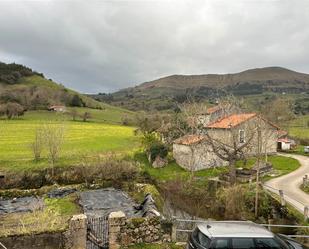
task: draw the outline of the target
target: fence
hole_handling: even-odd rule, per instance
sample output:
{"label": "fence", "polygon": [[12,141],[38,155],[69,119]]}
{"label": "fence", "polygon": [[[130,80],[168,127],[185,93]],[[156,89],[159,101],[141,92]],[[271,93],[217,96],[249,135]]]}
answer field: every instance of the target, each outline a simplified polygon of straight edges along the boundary
{"label": "fence", "polygon": [[93,217],[87,217],[87,249],[107,249],[109,246],[109,237],[108,220],[108,216],[97,217],[95,216]]}
{"label": "fence", "polygon": [[287,202],[290,204],[304,215],[304,219],[306,222],[309,217],[309,208],[306,204],[301,202],[302,201],[297,200],[292,197],[285,194],[283,190],[277,189],[265,184],[261,184],[265,191],[266,190],[270,192],[278,195],[280,199],[281,205],[284,206],[286,205],[286,201]]}

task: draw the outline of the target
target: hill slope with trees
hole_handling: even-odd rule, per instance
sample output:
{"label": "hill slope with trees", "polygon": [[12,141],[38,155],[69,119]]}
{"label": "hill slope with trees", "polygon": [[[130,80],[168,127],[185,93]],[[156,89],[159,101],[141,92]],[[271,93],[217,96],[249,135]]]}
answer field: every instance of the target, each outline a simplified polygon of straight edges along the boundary
{"label": "hill slope with trees", "polygon": [[301,73],[279,67],[267,67],[247,70],[239,73],[231,74],[217,74],[195,75],[174,75],[143,83],[135,87],[127,88],[111,94],[101,94],[93,96],[94,98],[114,105],[127,107],[132,110],[138,110],[142,109],[147,110],[162,110],[175,108],[175,103],[180,103],[186,100],[190,96],[198,100],[202,99],[213,100],[219,97],[223,96],[227,93],[231,93],[235,95],[245,96],[260,95],[267,93],[286,94],[297,94],[309,92],[309,74]]}
{"label": "hill slope with trees", "polygon": [[51,105],[60,105],[82,107],[97,108],[99,109],[103,107],[102,104],[90,98],[72,90],[68,89],[62,85],[55,82],[50,79],[46,79],[42,73],[38,73],[25,66],[13,63],[11,64],[0,63],[0,103],[16,103],[27,109],[46,109]]}

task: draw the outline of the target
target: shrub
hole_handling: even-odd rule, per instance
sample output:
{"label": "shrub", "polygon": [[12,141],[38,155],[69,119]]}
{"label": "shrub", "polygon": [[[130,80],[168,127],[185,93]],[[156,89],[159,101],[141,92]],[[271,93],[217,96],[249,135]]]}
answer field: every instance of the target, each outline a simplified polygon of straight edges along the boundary
{"label": "shrub", "polygon": [[79,95],[75,94],[72,99],[71,104],[71,106],[76,107],[80,107],[84,106],[84,104],[82,100]]}
{"label": "shrub", "polygon": [[34,159],[35,161],[39,161],[41,157],[41,153],[44,145],[43,134],[43,133],[42,129],[38,128],[37,128],[35,132],[35,136],[34,140],[31,145],[31,146],[33,153]]}
{"label": "shrub", "polygon": [[156,143],[150,146],[149,150],[151,161],[154,161],[157,156],[161,156],[159,157],[164,158],[166,157],[168,153],[168,149],[164,144],[160,143]]}
{"label": "shrub", "polygon": [[39,188],[45,185],[51,185],[55,183],[62,184],[75,184],[84,183],[88,184],[97,183],[103,183],[104,181],[108,181],[116,183],[135,179],[139,173],[139,169],[133,161],[127,160],[119,159],[112,155],[102,159],[98,158],[95,162],[90,162],[84,161],[81,165],[63,168],[50,168],[30,171],[11,172],[7,173],[2,185],[1,184],[0,189],[17,188],[26,189]]}
{"label": "shrub", "polygon": [[0,105],[0,116],[2,115],[6,115],[8,119],[11,119],[15,117],[22,116],[24,114],[25,110],[25,108],[21,105],[17,103],[13,102],[8,102],[8,103]]}

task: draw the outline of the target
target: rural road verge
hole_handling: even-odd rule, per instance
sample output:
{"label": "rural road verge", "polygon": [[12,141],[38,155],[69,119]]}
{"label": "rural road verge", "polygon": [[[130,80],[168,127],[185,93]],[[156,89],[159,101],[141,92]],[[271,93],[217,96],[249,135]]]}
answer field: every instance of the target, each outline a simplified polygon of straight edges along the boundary
{"label": "rural road verge", "polygon": [[281,156],[290,157],[295,159],[299,161],[301,165],[298,169],[290,173],[270,180],[266,182],[263,186],[266,189],[276,194],[280,194],[277,191],[282,189],[285,201],[287,202],[295,208],[302,213],[304,213],[305,206],[309,207],[309,195],[300,189],[300,185],[302,184],[302,180],[305,175],[309,175],[309,157],[299,155],[289,154],[280,154]]}

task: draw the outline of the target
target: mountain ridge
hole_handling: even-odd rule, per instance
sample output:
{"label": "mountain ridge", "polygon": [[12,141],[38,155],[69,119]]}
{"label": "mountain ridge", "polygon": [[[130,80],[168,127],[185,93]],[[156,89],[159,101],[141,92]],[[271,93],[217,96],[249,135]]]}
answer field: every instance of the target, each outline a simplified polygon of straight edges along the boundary
{"label": "mountain ridge", "polygon": [[[235,82],[247,80],[251,81],[268,80],[272,80],[280,78],[280,76],[288,77],[288,79],[294,78],[298,79],[305,78],[308,84],[309,82],[309,74],[297,72],[286,68],[272,66],[274,67],[268,67],[249,69],[237,73],[217,74],[208,74],[188,75],[176,74],[163,77],[150,81],[144,82],[136,87],[148,87],[160,82],[169,80],[173,79],[180,80],[186,79],[190,80],[195,80],[200,81],[198,80],[210,81],[214,80],[216,84],[217,83],[224,83],[221,85],[226,86]],[[198,82],[201,84],[198,86],[205,85],[205,82]]]}
{"label": "mountain ridge", "polygon": [[189,96],[199,99],[214,99],[229,93],[236,95],[245,95],[262,94],[267,92],[280,93],[286,93],[297,94],[305,92],[309,92],[309,74],[298,72],[283,67],[274,66],[268,67],[249,69],[237,73],[219,74],[184,75],[176,74],[163,77],[150,81],[145,82],[133,87],[122,89],[111,94],[92,95],[95,99],[115,105],[125,107],[131,110],[162,110],[175,108],[175,102],[182,102]]}

